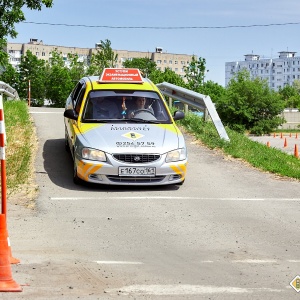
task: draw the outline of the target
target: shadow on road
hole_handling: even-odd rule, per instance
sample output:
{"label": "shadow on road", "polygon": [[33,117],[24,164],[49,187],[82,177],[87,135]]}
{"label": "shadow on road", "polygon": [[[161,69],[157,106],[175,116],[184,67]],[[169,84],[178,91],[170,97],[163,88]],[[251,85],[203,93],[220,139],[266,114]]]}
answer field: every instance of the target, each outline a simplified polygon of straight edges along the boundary
{"label": "shadow on road", "polygon": [[80,186],[73,183],[72,175],[73,171],[73,163],[72,158],[70,153],[65,150],[65,139],[50,139],[45,142],[43,150],[44,168],[50,179],[55,185],[68,189],[72,190],[85,191],[91,191],[104,190],[110,192],[121,192],[148,191],[146,190],[152,191],[167,190],[171,191],[178,190],[179,186],[175,185],[165,186],[153,186],[149,187],[145,186],[144,187],[138,186],[119,186],[101,185],[83,182]]}

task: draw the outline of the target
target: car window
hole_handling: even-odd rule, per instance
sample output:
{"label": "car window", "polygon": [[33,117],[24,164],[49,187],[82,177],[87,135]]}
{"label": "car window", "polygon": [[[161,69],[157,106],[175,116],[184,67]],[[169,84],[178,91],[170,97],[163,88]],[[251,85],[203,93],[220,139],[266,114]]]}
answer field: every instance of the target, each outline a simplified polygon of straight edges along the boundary
{"label": "car window", "polygon": [[80,110],[82,102],[85,92],[86,89],[85,86],[84,84],[79,92],[78,97],[75,99],[74,104],[74,108],[77,113],[78,114]]}
{"label": "car window", "polygon": [[74,89],[73,89],[71,97],[72,98],[73,106],[75,106],[74,103],[75,105],[75,100],[76,100],[79,94],[81,89],[82,89],[83,83],[84,82],[78,82]]}
{"label": "car window", "polygon": [[82,118],[82,122],[88,122],[106,120],[106,121],[113,120],[125,120],[137,122],[139,120],[146,122],[146,121],[158,123],[170,123],[171,121],[163,101],[156,92],[134,91],[91,91],[88,96]]}

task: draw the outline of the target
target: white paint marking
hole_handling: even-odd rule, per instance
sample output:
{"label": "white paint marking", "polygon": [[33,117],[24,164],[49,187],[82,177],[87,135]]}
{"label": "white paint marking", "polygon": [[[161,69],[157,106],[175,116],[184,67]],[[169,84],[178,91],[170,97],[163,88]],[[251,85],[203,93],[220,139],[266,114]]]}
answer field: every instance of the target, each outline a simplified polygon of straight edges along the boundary
{"label": "white paint marking", "polygon": [[241,263],[256,264],[274,263],[277,263],[277,260],[266,260],[250,259],[246,259],[244,260],[234,260],[231,262],[236,263]]}
{"label": "white paint marking", "polygon": [[58,112],[36,112],[32,111],[29,113],[34,114],[63,114],[63,112],[62,111]]}
{"label": "white paint marking", "polygon": [[300,263],[300,260],[287,260],[288,262],[293,263]]}
{"label": "white paint marking", "polygon": [[143,264],[142,262],[138,262],[124,261],[96,261],[97,264],[119,264],[134,265],[139,265]]}
{"label": "white paint marking", "polygon": [[[178,197],[166,196],[138,197],[123,197],[119,196],[121,197],[110,197],[110,199],[119,200],[157,200],[162,199],[183,200],[190,200],[211,201],[300,201],[300,198],[211,198],[189,197]],[[49,199],[54,200],[75,200],[73,201],[80,200],[103,200],[103,198],[101,197],[52,197]]]}
{"label": "white paint marking", "polygon": [[187,285],[133,285],[115,289],[107,290],[107,293],[120,293],[124,295],[129,294],[136,294],[143,295],[143,294],[150,295],[155,295],[159,296],[166,295],[189,295],[212,294],[243,294],[257,292],[261,291],[266,292],[282,292],[282,290],[268,288],[254,289],[249,288],[229,287],[206,286],[196,285],[191,285],[185,284]]}

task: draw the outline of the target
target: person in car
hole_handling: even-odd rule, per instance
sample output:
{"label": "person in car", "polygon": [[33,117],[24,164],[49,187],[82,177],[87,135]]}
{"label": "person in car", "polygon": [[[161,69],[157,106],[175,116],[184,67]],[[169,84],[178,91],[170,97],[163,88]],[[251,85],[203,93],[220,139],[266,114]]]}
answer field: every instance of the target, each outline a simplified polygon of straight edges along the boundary
{"label": "person in car", "polygon": [[154,112],[151,106],[146,107],[146,98],[144,97],[137,97],[135,101],[135,108],[129,112],[128,116],[130,117],[128,118],[133,118],[136,112],[138,112],[140,110],[147,110],[152,114],[154,115]]}
{"label": "person in car", "polygon": [[95,98],[91,99],[91,100],[93,104],[93,119],[115,119],[120,117],[118,109],[116,105],[113,101],[112,99],[108,99],[104,97],[98,97],[100,98]]}

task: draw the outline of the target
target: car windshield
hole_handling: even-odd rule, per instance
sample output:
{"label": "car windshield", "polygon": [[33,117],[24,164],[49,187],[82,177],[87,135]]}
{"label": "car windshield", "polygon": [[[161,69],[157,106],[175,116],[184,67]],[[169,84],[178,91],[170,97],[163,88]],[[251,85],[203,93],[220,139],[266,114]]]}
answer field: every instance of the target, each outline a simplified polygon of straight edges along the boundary
{"label": "car windshield", "polygon": [[160,98],[158,94],[154,92],[140,91],[92,91],[90,92],[85,105],[81,121],[86,123],[91,122],[122,122],[126,121],[130,122],[157,123],[171,123],[170,117],[165,107],[164,100]]}

